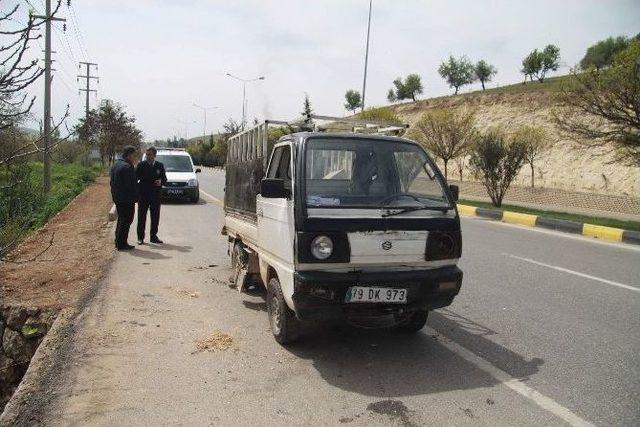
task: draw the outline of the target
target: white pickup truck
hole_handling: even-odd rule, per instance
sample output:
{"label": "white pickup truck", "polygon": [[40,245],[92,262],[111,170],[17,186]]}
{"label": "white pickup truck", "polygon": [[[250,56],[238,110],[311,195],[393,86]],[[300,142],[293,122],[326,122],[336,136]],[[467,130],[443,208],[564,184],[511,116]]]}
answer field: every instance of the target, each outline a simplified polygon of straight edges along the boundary
{"label": "white pickup truck", "polygon": [[456,205],[458,188],[448,185],[433,161],[420,145],[407,139],[367,133],[301,132],[283,136],[270,151],[267,141],[269,126],[285,122],[266,122],[230,138],[226,170],[224,234],[228,236],[236,284],[242,292],[249,281],[266,287],[268,313],[274,338],[283,345],[298,338],[301,321],[341,318],[356,324],[368,324],[386,319],[401,330],[418,331],[426,324],[428,311],[450,305],[461,288],[462,272],[456,265],[461,255],[460,223]]}

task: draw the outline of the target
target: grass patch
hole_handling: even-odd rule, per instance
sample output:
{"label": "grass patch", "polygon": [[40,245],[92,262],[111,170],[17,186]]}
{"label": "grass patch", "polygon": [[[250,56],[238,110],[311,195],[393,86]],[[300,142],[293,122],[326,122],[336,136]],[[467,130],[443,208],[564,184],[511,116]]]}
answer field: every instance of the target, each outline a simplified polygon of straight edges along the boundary
{"label": "grass patch", "polygon": [[[102,169],[99,165],[89,166],[84,166],[77,164],[54,164],[52,167],[52,184],[50,193],[43,197],[43,202],[40,209],[35,212],[34,219],[34,225],[36,228],[43,225],[54,215],[61,210],[89,184],[95,180],[101,173]],[[42,181],[43,167],[42,163],[36,163],[32,164],[33,172],[31,178],[41,182]]]}
{"label": "grass patch", "polygon": [[0,192],[0,256],[4,255],[32,230],[41,227],[54,215],[62,209],[90,183],[94,181],[102,172],[102,168],[98,166],[83,166],[79,164],[53,164],[52,169],[52,185],[50,193],[45,195],[43,191],[43,164],[39,162],[28,162],[0,171],[0,184],[6,185],[13,182],[18,183]]}
{"label": "grass patch", "polygon": [[467,94],[477,94],[481,93],[490,94],[512,94],[536,92],[540,91],[553,92],[553,93],[558,92],[564,87],[568,87],[571,81],[572,75],[560,76],[547,78],[541,83],[537,81],[527,81],[526,84],[519,83],[488,89],[484,91],[474,91]]}
{"label": "grass patch", "polygon": [[[586,223],[629,230],[640,231],[640,222],[619,220],[610,218],[590,216],[563,212],[559,212],[535,209],[519,206],[503,204],[500,210],[506,210],[514,212],[536,215],[545,217],[572,221],[580,223]],[[499,209],[487,202],[481,202],[461,199],[459,202],[461,204],[491,209]]]}

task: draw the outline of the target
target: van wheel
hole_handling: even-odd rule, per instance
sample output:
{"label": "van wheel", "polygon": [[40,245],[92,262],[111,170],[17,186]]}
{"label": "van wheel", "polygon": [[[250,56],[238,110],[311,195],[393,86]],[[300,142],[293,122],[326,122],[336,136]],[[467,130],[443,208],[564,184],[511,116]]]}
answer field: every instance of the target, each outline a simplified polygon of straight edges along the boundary
{"label": "van wheel", "polygon": [[428,310],[421,310],[409,314],[403,319],[400,322],[397,326],[399,330],[406,332],[415,333],[420,331],[426,324],[428,316]]}
{"label": "van wheel", "polygon": [[273,278],[268,282],[267,291],[267,306],[271,329],[275,339],[279,343],[284,345],[296,341],[299,336],[300,324],[293,311],[289,309],[284,299],[278,278]]}

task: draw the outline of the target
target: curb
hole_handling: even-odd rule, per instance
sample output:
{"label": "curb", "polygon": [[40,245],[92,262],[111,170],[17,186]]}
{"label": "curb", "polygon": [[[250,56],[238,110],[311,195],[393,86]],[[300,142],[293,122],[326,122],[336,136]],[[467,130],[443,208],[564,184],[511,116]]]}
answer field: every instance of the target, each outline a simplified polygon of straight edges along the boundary
{"label": "curb", "polygon": [[108,214],[108,221],[110,221],[111,222],[116,220],[117,218],[117,213],[115,204],[113,204]]}
{"label": "curb", "polygon": [[457,205],[459,214],[465,216],[476,216],[509,223],[531,227],[539,227],[567,233],[578,234],[603,240],[640,245],[640,232],[585,223],[580,223],[572,221],[515,212],[496,209],[489,209],[466,205]]}

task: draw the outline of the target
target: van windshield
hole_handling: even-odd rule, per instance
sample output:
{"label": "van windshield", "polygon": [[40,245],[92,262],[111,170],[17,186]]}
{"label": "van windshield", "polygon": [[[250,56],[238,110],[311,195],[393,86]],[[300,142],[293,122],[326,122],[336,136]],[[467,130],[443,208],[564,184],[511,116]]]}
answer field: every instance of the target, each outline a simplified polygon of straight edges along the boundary
{"label": "van windshield", "polygon": [[193,172],[193,166],[191,162],[190,157],[186,156],[178,155],[173,155],[157,154],[156,160],[163,164],[167,172]]}
{"label": "van windshield", "polygon": [[440,209],[453,207],[444,189],[444,182],[426,153],[417,145],[392,141],[318,138],[309,140],[306,145],[306,200],[308,208],[351,208],[420,207]]}

